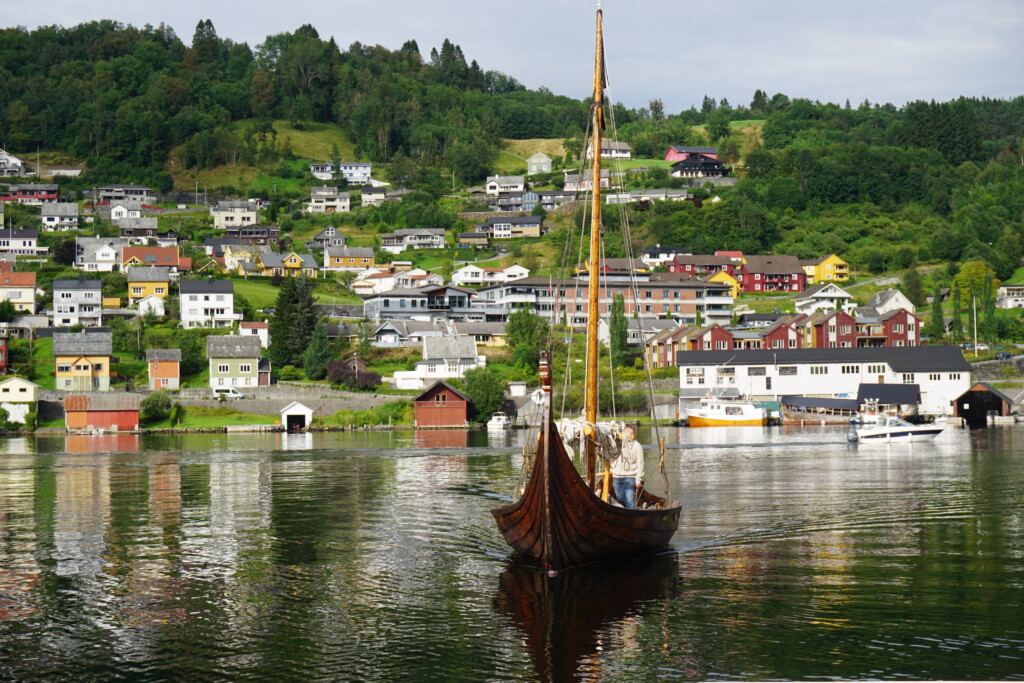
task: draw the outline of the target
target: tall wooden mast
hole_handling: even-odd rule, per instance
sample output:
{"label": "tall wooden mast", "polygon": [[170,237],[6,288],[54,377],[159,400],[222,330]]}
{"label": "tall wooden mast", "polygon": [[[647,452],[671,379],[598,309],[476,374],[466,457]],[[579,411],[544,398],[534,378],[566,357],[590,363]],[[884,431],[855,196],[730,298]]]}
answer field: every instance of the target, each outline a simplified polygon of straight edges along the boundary
{"label": "tall wooden mast", "polygon": [[[586,367],[585,386],[585,420],[594,425],[597,421],[598,391],[598,348],[600,243],[601,231],[601,199],[600,186],[602,134],[605,122],[604,109],[605,68],[604,63],[602,12],[599,4],[596,14],[596,49],[592,105],[591,182],[592,204],[590,247],[588,271],[588,310]],[[594,490],[596,460],[593,440],[588,438],[586,464],[587,484]]]}

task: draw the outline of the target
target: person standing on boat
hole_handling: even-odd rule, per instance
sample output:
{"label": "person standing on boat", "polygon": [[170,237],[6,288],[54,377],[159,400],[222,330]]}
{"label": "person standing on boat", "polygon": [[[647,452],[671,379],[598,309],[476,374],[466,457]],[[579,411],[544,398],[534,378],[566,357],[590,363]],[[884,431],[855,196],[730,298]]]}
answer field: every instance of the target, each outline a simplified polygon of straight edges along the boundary
{"label": "person standing on boat", "polygon": [[644,470],[644,460],[643,449],[640,443],[636,440],[633,427],[626,427],[623,433],[623,440],[620,454],[611,463],[612,484],[615,496],[621,505],[627,508],[636,508],[636,495],[642,485]]}

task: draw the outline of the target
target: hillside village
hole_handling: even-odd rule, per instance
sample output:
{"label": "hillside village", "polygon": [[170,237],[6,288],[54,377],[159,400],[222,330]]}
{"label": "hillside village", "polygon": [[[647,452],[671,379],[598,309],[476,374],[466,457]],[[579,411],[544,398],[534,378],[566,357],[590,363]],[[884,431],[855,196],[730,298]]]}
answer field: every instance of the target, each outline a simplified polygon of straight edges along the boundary
{"label": "hillside village", "polygon": [[[50,428],[188,428],[288,424],[287,404],[316,396],[315,422],[325,427],[419,422],[412,403],[460,404],[450,423],[480,422],[498,410],[518,415],[529,406],[540,342],[550,336],[556,362],[571,356],[587,318],[585,248],[579,234],[592,187],[602,187],[601,334],[608,348],[600,363],[624,383],[615,403],[631,414],[675,418],[692,395],[731,384],[769,403],[792,394],[829,398],[882,382],[918,386],[922,404],[945,413],[971,376],[1013,382],[1021,373],[1011,355],[1024,338],[1024,166],[1021,162],[1024,97],[895,104],[822,102],[756,90],[748,105],[705,95],[699,106],[671,113],[657,97],[640,107],[612,104],[616,132],[595,149],[585,140],[590,104],[481,67],[451,41],[423,53],[414,40],[395,50],[356,42],[344,49],[309,24],[254,47],[222,37],[206,19],[187,44],[167,26],[138,28],[113,22],[6,31],[0,67],[8,76],[0,113],[4,149],[0,151],[0,323],[3,369],[17,387],[0,395],[38,396],[38,402],[3,402],[5,425]],[[564,362],[564,401],[565,411],[577,408],[576,368]],[[638,388],[646,360],[657,386],[653,400]],[[66,415],[71,405],[97,405],[98,418]],[[587,168],[594,153],[605,161],[597,178]]]}
{"label": "hillside village", "polygon": [[[6,206],[0,256],[2,370],[12,378],[0,384],[8,427],[37,425],[39,392],[62,407],[67,429],[139,429],[143,396],[155,392],[196,399],[258,398],[271,389],[317,382],[348,391],[392,392],[413,399],[437,400],[437,387],[457,393],[467,373],[508,363],[509,321],[524,311],[571,337],[588,319],[585,267],[537,269],[537,259],[516,259],[517,242],[537,243],[557,225],[563,226],[591,186],[590,175],[565,173],[561,190],[534,189],[530,178],[552,172],[551,159],[540,152],[527,159],[532,175],[491,175],[482,187],[464,187],[458,196],[478,210],[459,212],[458,228],[400,228],[368,237],[353,230],[347,216],[406,200],[411,193],[374,179],[372,163],[310,163],[309,196],[280,212],[314,218],[307,240],[283,231],[265,199],[212,198],[197,192],[183,202],[139,184],[113,184],[89,190],[81,201],[55,183],[13,182],[0,192],[0,211]],[[804,260],[787,254],[749,254],[736,250],[697,255],[684,248],[657,244],[638,247],[633,257],[602,259],[600,306],[603,341],[612,344],[608,316],[621,296],[631,357],[679,380],[679,389],[660,396],[662,418],[680,415],[680,399],[708,391],[696,352],[729,352],[739,368],[745,352],[818,350],[804,382],[749,391],[774,401],[784,394],[822,395],[819,375],[834,361],[842,374],[921,385],[934,414],[945,414],[970,381],[963,355],[931,354],[936,363],[910,375],[900,370],[899,351],[925,343],[925,315],[899,288],[878,289],[865,301],[844,288],[853,276],[851,265],[833,252]],[[622,174],[601,174],[607,204],[705,203],[692,191],[731,187],[735,179],[713,148],[673,145],[663,155],[687,186],[662,190],[624,190]],[[317,302],[293,354],[276,353],[275,321],[295,314],[283,292],[300,279]],[[507,367],[489,378],[518,387],[507,408],[522,409],[531,370]],[[997,292],[1000,307],[1019,307],[1022,288],[1003,287]],[[0,150],[7,176],[30,173],[20,159]],[[931,337],[943,338],[955,328],[952,317],[931,326]],[[630,157],[628,143],[601,148],[608,159]],[[489,416],[464,405],[454,425]],[[169,225],[184,218],[203,227],[183,234]],[[875,349],[863,369],[852,369],[860,349]],[[771,311],[755,312],[747,300],[772,303]],[[254,306],[246,297],[257,296],[273,305]],[[167,419],[169,399],[155,415]],[[92,406],[88,411],[69,411],[68,405]],[[855,385],[827,393],[857,391]]]}

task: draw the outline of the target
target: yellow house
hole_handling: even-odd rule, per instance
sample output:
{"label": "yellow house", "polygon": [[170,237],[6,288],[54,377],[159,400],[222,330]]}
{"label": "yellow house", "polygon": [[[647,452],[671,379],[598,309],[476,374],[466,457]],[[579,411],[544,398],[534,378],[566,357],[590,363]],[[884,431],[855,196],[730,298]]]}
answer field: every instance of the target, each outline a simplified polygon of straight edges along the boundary
{"label": "yellow house", "polygon": [[327,246],[324,251],[325,261],[323,267],[325,271],[344,271],[361,272],[367,269],[376,267],[373,249],[368,247],[343,247]]}
{"label": "yellow house", "polygon": [[140,300],[149,296],[155,296],[162,299],[168,298],[170,287],[170,274],[168,268],[156,267],[128,267],[126,274],[129,296],[129,305],[134,304]]}
{"label": "yellow house", "polygon": [[59,390],[86,391],[108,391],[110,387],[112,351],[112,334],[108,332],[98,332],[88,333],[84,331],[76,333],[53,333],[53,351],[55,366],[55,388]]}
{"label": "yellow house", "polygon": [[845,281],[849,279],[849,266],[844,260],[833,253],[818,259],[808,260],[802,260],[801,264],[807,277],[807,285],[833,281]]}
{"label": "yellow house", "polygon": [[257,265],[262,275],[270,277],[274,276],[297,277],[304,275],[311,278],[318,278],[319,267],[314,256],[292,252],[285,254],[260,254],[257,259]]}
{"label": "yellow house", "polygon": [[728,284],[730,287],[731,295],[734,299],[739,298],[741,291],[740,282],[726,271],[722,270],[723,271],[718,271],[706,279],[707,282]]}

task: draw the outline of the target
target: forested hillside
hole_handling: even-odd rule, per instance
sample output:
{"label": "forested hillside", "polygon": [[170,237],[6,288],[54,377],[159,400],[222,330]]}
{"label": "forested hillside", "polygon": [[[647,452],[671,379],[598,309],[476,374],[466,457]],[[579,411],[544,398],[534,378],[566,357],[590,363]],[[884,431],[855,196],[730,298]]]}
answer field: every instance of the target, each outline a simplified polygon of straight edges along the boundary
{"label": "forested hillside", "polygon": [[[449,40],[424,55],[411,40],[397,50],[355,43],[344,50],[309,26],[271,36],[255,47],[220,37],[209,20],[198,23],[188,47],[168,26],[136,28],[103,20],[71,28],[0,29],[0,147],[28,156],[37,149],[85,161],[88,171],[82,182],[139,182],[169,191],[172,169],[207,169],[227,163],[272,168],[292,153],[273,121],[284,121],[295,130],[326,122],[337,124],[358,158],[391,165],[384,176],[437,193],[455,175],[460,183],[478,182],[493,171],[501,138],[558,138],[572,156],[581,154],[588,103],[524,87],[512,76],[485,70]],[[964,99],[944,103],[915,102],[905,106],[821,103],[758,91],[747,106],[705,97],[701,107],[670,114],[656,98],[645,107],[613,109],[619,139],[631,142],[636,156],[659,159],[670,144],[713,145],[742,179],[735,188],[714,191],[722,200],[697,209],[690,203],[657,205],[645,211],[632,209],[641,237],[705,252],[725,248],[816,256],[833,251],[872,271],[905,266],[912,261],[984,259],[1005,278],[1020,264],[1024,231],[1024,96],[1012,100]],[[656,186],[681,182],[655,169],[630,178],[634,186]],[[736,133],[744,124],[753,134]]]}

